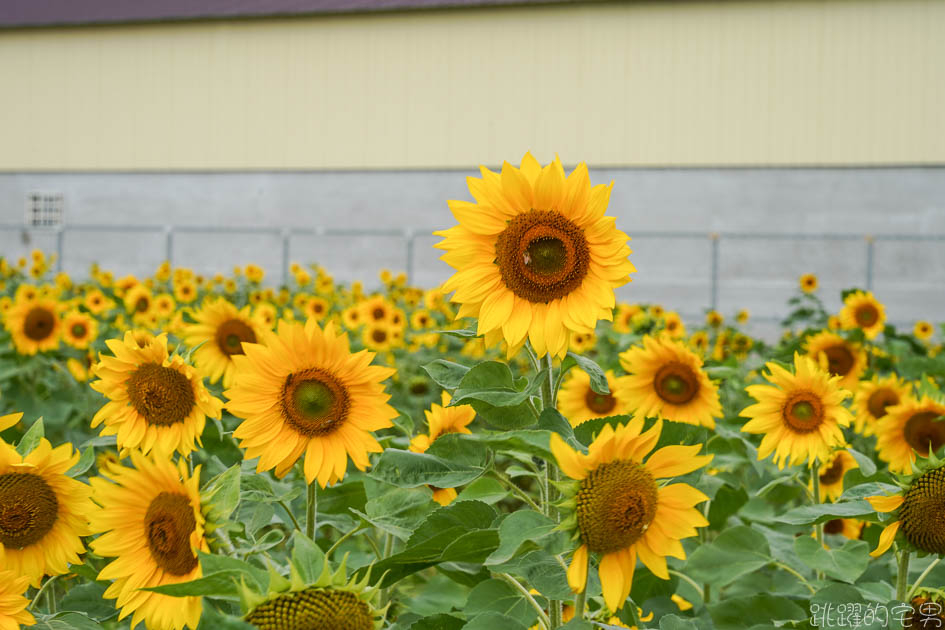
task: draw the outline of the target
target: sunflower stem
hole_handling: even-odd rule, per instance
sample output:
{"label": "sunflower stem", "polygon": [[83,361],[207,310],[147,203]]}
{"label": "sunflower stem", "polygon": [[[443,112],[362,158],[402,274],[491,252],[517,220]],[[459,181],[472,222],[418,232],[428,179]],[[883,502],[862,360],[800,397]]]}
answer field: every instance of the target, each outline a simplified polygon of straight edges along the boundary
{"label": "sunflower stem", "polygon": [[[560,522],[560,516],[557,509],[553,505],[554,496],[552,482],[559,481],[558,470],[555,462],[548,460],[546,464],[543,477],[543,485],[545,497],[544,513],[557,523]],[[556,405],[554,388],[555,380],[552,355],[548,353],[542,359],[537,367],[548,370],[547,378],[542,382],[541,391],[542,411],[549,409],[554,409]],[[558,600],[549,600],[549,610],[550,630],[554,630],[562,625],[562,602]]]}
{"label": "sunflower stem", "polygon": [[[821,502],[820,485],[820,462],[818,458],[814,462],[811,468],[812,490],[812,501],[815,506]],[[820,546],[823,547],[824,543],[823,523],[815,523],[814,528],[814,532],[815,538]],[[824,579],[824,572],[818,569],[815,574],[818,580]]]}
{"label": "sunflower stem", "polygon": [[368,528],[359,525],[354,528],[341,536],[325,553],[326,558],[331,556],[332,553],[345,541],[353,535],[354,535]]}
{"label": "sunflower stem", "polygon": [[516,485],[509,477],[499,470],[492,470],[493,474],[497,480],[516,495],[521,500],[537,512],[541,513],[542,511],[541,507],[523,490]]}
{"label": "sunflower stem", "polygon": [[59,576],[51,576],[40,588],[27,608],[32,611],[38,603],[41,597],[47,594],[53,583]]}
{"label": "sunflower stem", "polygon": [[314,537],[316,528],[317,508],[317,487],[315,483],[308,484],[306,519],[306,534],[309,539],[314,541]]}
{"label": "sunflower stem", "polygon": [[913,584],[905,599],[911,601],[916,592],[930,572],[938,565],[942,558],[940,557],[929,564],[929,565],[917,579],[915,583]]}
{"label": "sunflower stem", "polygon": [[910,559],[910,552],[904,548],[898,551],[898,570],[896,592],[896,600],[905,602],[906,600],[908,581],[908,574]]}
{"label": "sunflower stem", "polygon": [[497,575],[512,586],[521,593],[536,611],[540,621],[546,629],[551,627],[551,622],[545,611],[528,590],[512,576],[506,573],[498,573]]}

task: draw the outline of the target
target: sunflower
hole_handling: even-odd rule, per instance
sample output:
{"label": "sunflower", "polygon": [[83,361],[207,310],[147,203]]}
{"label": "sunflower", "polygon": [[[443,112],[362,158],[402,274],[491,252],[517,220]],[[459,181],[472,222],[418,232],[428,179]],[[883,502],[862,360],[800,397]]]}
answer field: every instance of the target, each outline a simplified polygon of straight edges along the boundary
{"label": "sunflower", "polygon": [[160,317],[166,319],[173,315],[176,307],[176,303],[173,297],[167,293],[162,293],[154,298],[154,312]]}
{"label": "sunflower", "polygon": [[264,270],[259,266],[252,263],[246,265],[245,272],[246,277],[250,282],[258,284],[261,283],[264,278],[265,274]]}
{"label": "sunflower", "polygon": [[392,333],[390,326],[383,321],[376,322],[371,320],[362,330],[361,340],[364,346],[375,352],[381,352],[390,350],[395,344],[395,339]]}
{"label": "sunflower", "polygon": [[83,302],[84,306],[92,313],[97,315],[102,313],[110,308],[110,302],[100,290],[96,289],[92,289],[86,293]]}
{"label": "sunflower", "polygon": [[62,338],[69,345],[78,349],[87,349],[92,342],[97,339],[98,331],[98,325],[95,319],[84,313],[75,310],[69,312],[63,317],[62,324]]}
{"label": "sunflower", "polygon": [[859,378],[867,365],[867,355],[859,345],[847,341],[839,335],[831,332],[823,331],[809,337],[806,341],[805,346],[806,352],[833,375],[841,377],[840,386],[853,391],[857,388]]}
{"label": "sunflower", "polygon": [[321,297],[311,296],[305,302],[302,309],[307,319],[309,316],[321,322],[328,313],[330,307],[328,302]]}
{"label": "sunflower", "polygon": [[704,357],[708,350],[710,342],[707,332],[703,331],[696,331],[689,336],[689,344],[696,352],[700,357]]}
{"label": "sunflower", "polygon": [[851,540],[860,540],[865,522],[857,519],[843,518],[836,518],[824,522],[823,530],[825,534],[841,535]]}
{"label": "sunflower", "polygon": [[611,369],[605,373],[610,394],[602,394],[592,391],[589,374],[579,369],[572,369],[559,390],[557,401],[558,410],[575,426],[591,419],[630,413],[633,409],[629,399],[627,388],[631,377],[625,376],[618,378]]}
{"label": "sunflower", "polygon": [[595,347],[597,340],[595,333],[576,333],[572,335],[569,350],[578,354],[583,354],[591,350]]}
{"label": "sunflower", "polygon": [[639,315],[643,314],[643,309],[637,304],[633,304],[619,303],[616,308],[616,313],[613,320],[613,329],[619,333],[628,333],[632,331],[635,319]]}
{"label": "sunflower", "polygon": [[794,374],[773,362],[766,363],[769,374],[765,377],[772,385],[751,385],[745,388],[746,392],[758,401],[741,412],[741,416],[750,418],[741,429],[746,433],[764,434],[758,452],[758,460],[764,459],[772,453],[779,468],[783,468],[785,460],[790,464],[808,461],[811,466],[816,458],[822,463],[830,461],[831,449],[845,444],[841,426],[849,426],[852,416],[842,403],[851,393],[840,387],[839,377],[831,376],[809,358],[794,353]]}
{"label": "sunflower", "polygon": [[672,311],[665,314],[664,319],[664,330],[671,338],[676,339],[683,338],[686,334],[686,329],[678,313],[674,311]]}
{"label": "sunflower", "polygon": [[938,451],[945,443],[945,404],[927,397],[918,400],[908,395],[897,405],[887,408],[887,414],[876,426],[878,456],[881,460],[889,462],[890,471],[908,474],[912,472],[912,465],[916,458],[916,454],[926,457]]}
{"label": "sunflower", "polygon": [[[174,291],[173,289],[174,298],[179,302],[188,304],[194,301],[197,296],[197,288],[194,282],[187,280],[174,282]],[[234,284],[234,291],[235,289],[235,282]]]}
{"label": "sunflower", "polygon": [[[843,480],[846,473],[850,470],[858,467],[858,463],[847,450],[841,449],[833,452],[823,464],[819,471],[820,493],[819,502],[837,501],[843,492]],[[812,480],[808,485],[812,492]]]}
{"label": "sunflower", "polygon": [[382,296],[375,296],[357,305],[362,315],[362,321],[378,323],[384,323],[388,322],[393,312],[393,306],[386,301]]}
{"label": "sunflower", "polygon": [[599,319],[611,319],[615,304],[614,289],[628,282],[634,269],[628,258],[627,235],[615,228],[615,218],[604,216],[612,186],[591,186],[586,165],[582,162],[567,178],[558,158],[544,168],[527,152],[519,169],[505,162],[500,175],[482,167],[482,179],[469,178],[467,182],[475,202],[449,201],[449,206],[460,225],[433,234],[445,238],[434,247],[447,251],[441,258],[458,271],[442,286],[446,292],[455,291],[451,301],[462,304],[457,317],[478,317],[478,332],[490,347],[504,338],[512,355],[528,340],[539,356],[550,354],[560,357],[566,355],[572,333],[592,333]]}
{"label": "sunflower", "polygon": [[150,312],[153,304],[153,299],[150,291],[144,284],[137,284],[132,286],[125,292],[123,301],[125,306],[126,311],[136,318],[145,315]]}
{"label": "sunflower", "polygon": [[706,324],[711,327],[717,328],[717,327],[721,326],[724,321],[724,317],[716,310],[709,310],[706,314]]}
{"label": "sunflower", "polygon": [[855,413],[855,430],[864,436],[870,436],[874,434],[878,422],[885,417],[889,408],[897,405],[909,395],[908,387],[895,373],[881,379],[876,374],[871,381],[861,381],[854,397],[853,406]]}
{"label": "sunflower", "polygon": [[945,555],[945,522],[941,517],[941,507],[945,502],[945,465],[923,471],[911,476],[908,482],[908,487],[898,494],[887,496],[867,496],[867,500],[876,511],[882,513],[896,512],[896,519],[885,527],[880,536],[878,546],[870,555],[876,557],[888,550],[901,528],[905,540],[918,551],[939,555]]}
{"label": "sunflower", "polygon": [[352,306],[342,311],[341,316],[342,322],[347,329],[355,330],[364,323],[364,319],[359,308],[356,306]]}
{"label": "sunflower", "polygon": [[708,526],[708,522],[694,506],[709,499],[702,492],[686,484],[658,484],[657,480],[689,473],[707,464],[713,457],[697,455],[702,445],[677,445],[664,447],[653,453],[644,464],[643,459],[657,444],[663,423],[659,420],[645,433],[641,416],[615,428],[607,424],[590,446],[588,455],[572,450],[556,432],[551,434],[551,449],[562,471],[569,477],[579,482],[565,493],[570,496],[562,505],[574,511],[562,524],[563,528],[572,529],[581,544],[575,552],[567,572],[568,583],[575,593],[585,590],[589,551],[600,554],[599,576],[606,605],[614,612],[620,608],[629,594],[637,557],[658,578],[669,579],[665,556],[686,559],[680,539],[697,535],[696,527]]}
{"label": "sunflower", "polygon": [[[429,410],[425,410],[429,433],[416,435],[412,440],[409,449],[414,452],[421,453],[425,452],[438,437],[452,433],[458,433],[471,434],[468,426],[475,418],[476,412],[470,405],[449,406],[452,397],[445,391],[441,395],[442,406],[434,403]],[[449,505],[456,497],[458,492],[453,488],[430,487],[433,491],[433,500],[442,505]]]}
{"label": "sunflower", "polygon": [[220,418],[223,403],[208,393],[198,372],[178,355],[168,356],[167,333],[160,334],[142,346],[137,343],[133,333],[128,331],[122,341],[112,339],[105,342],[115,356],[103,356],[91,371],[100,379],[89,383],[93,389],[105,395],[110,400],[93,416],[92,429],[105,422],[101,435],[115,435],[119,449],[138,448],[147,453],[154,449],[166,454],[176,450],[185,456],[193,451],[195,441],[199,444],[207,416]]}
{"label": "sunflower", "polygon": [[27,609],[31,601],[23,596],[29,585],[29,576],[19,576],[14,570],[0,570],[0,630],[19,630],[20,626],[34,625],[35,619]]}
{"label": "sunflower", "polygon": [[265,331],[262,337],[263,344],[244,344],[245,355],[235,355],[238,375],[234,386],[224,392],[228,399],[227,408],[232,414],[245,420],[233,431],[248,459],[259,457],[257,471],[275,468],[276,476],[283,477],[300,457],[305,454],[304,473],[309,484],[316,479],[324,487],[345,477],[348,456],[361,471],[369,466],[368,453],[383,450],[370,433],[391,426],[397,412],[387,404],[388,397],[381,382],[396,373],[394,369],[369,365],[374,354],[365,350],[351,354],[347,334],[338,334],[330,321],[323,330],[311,319],[305,324],[280,322],[277,334]]}
{"label": "sunflower", "polygon": [[801,290],[805,293],[812,293],[816,291],[819,285],[818,278],[815,274],[808,273],[802,275],[799,280]]}
{"label": "sunflower", "polygon": [[272,330],[276,323],[278,314],[276,307],[271,304],[263,302],[255,306],[252,317],[255,322],[261,327],[263,327],[268,330]]}
{"label": "sunflower", "polygon": [[199,490],[200,466],[190,475],[183,457],[175,464],[157,453],[149,457],[135,451],[130,452],[133,468],[117,465],[108,468],[109,478],[96,477],[91,479],[94,500],[100,507],[89,512],[92,532],[102,534],[90,544],[96,555],[115,559],[98,573],[98,580],[113,580],[103,597],[117,600],[116,605],[121,609],[119,620],[132,614],[131,627],[143,620],[149,630],[180,630],[185,627],[196,628],[202,612],[200,597],[173,597],[138,589],[190,581],[203,576],[196,551],[209,552]]}
{"label": "sunflower", "polygon": [[931,338],[934,332],[933,325],[926,321],[921,320],[916,322],[913,331],[914,336],[919,339],[925,341]]}
{"label": "sunflower", "polygon": [[193,313],[195,323],[185,327],[183,331],[183,340],[186,345],[196,348],[193,354],[196,365],[205,373],[210,383],[216,383],[222,379],[224,387],[229,387],[235,375],[235,366],[231,357],[243,354],[242,342],[257,343],[262,333],[262,327],[250,315],[250,307],[246,306],[240,310],[224,298],[219,298]]}
{"label": "sunflower", "polygon": [[886,318],[884,305],[877,300],[871,292],[853,291],[844,300],[844,305],[839,314],[841,324],[844,329],[860,329],[868,339],[873,339],[883,330]]}
{"label": "sunflower", "polygon": [[46,439],[41,439],[37,446],[24,457],[0,439],[0,567],[11,569],[18,575],[27,576],[30,584],[37,588],[43,575],[58,575],[67,573],[69,563],[82,564],[78,554],[85,552],[81,537],[88,534],[87,511],[91,507],[88,486],[68,476],[66,472],[79,461],[79,455],[69,443],[53,448]]}
{"label": "sunflower", "polygon": [[747,323],[750,317],[750,312],[746,309],[740,309],[737,313],[735,318],[737,323],[743,324]]}
{"label": "sunflower", "polygon": [[30,300],[16,300],[13,307],[6,313],[4,323],[12,338],[13,343],[18,353],[25,355],[34,355],[38,352],[53,350],[59,347],[61,322],[58,312],[59,307],[56,300],[37,298]]}
{"label": "sunflower", "polygon": [[717,389],[702,369],[702,360],[682,343],[664,336],[654,337],[647,335],[642,340],[643,346],[632,347],[619,355],[621,366],[631,375],[627,378],[626,395],[629,406],[643,416],[648,416],[711,428],[715,426],[714,418],[723,415]]}

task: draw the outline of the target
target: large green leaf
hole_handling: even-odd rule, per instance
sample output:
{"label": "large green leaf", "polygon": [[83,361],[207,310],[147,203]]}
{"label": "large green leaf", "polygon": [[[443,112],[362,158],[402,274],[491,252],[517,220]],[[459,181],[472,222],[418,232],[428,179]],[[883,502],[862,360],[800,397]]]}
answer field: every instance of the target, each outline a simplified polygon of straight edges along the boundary
{"label": "large green leaf", "polygon": [[812,537],[803,535],[795,539],[794,549],[800,559],[812,569],[823,571],[827,576],[852,584],[861,576],[866,569],[870,561],[869,550],[869,544],[861,540],[849,540],[840,549],[826,549]]}
{"label": "large green leaf", "polygon": [[779,517],[782,522],[795,525],[804,525],[824,522],[836,518],[846,518],[863,516],[876,513],[871,505],[865,500],[855,500],[835,503],[827,503],[797,507],[790,510]]}
{"label": "large green leaf", "polygon": [[45,430],[43,418],[39,417],[30,427],[23,436],[17,445],[16,450],[21,456],[25,456],[37,447],[40,441],[45,435]]}
{"label": "large green leaf", "polygon": [[495,630],[500,627],[503,630],[528,630],[528,626],[524,624],[512,617],[494,612],[486,612],[475,616],[463,626],[463,630]]}
{"label": "large green leaf", "polygon": [[745,525],[728,529],[710,543],[702,545],[690,556],[685,572],[698,581],[712,584],[718,587],[725,586],[743,575],[756,571],[772,561],[767,540],[762,534]]}
{"label": "large green leaf", "polygon": [[751,596],[727,598],[707,607],[717,630],[743,630],[748,626],[794,620],[807,619],[807,611],[796,603],[786,597],[780,597],[766,593]]}
{"label": "large green leaf", "polygon": [[501,429],[517,429],[532,425],[538,420],[526,399],[540,387],[540,374],[522,392],[517,389],[510,369],[506,364],[494,361],[486,361],[472,368],[463,378],[454,394],[451,404],[470,404],[488,423]]}
{"label": "large green leaf", "polygon": [[432,492],[427,488],[399,488],[386,484],[377,484],[384,487],[384,491],[366,502],[364,512],[351,507],[350,510],[372,525],[402,540],[407,540],[416,528],[436,506],[432,501]]}
{"label": "large green leaf", "polygon": [[481,613],[492,612],[507,616],[529,627],[537,616],[534,610],[520,592],[504,581],[497,579],[489,579],[475,586],[470,593],[463,611],[468,617],[472,618]]}
{"label": "large green leaf", "polygon": [[588,358],[572,352],[568,352],[566,357],[562,363],[561,368],[562,374],[574,366],[578,367],[588,374],[590,378],[590,387],[596,393],[605,395],[610,393],[609,386],[604,372],[596,362]]}
{"label": "large green leaf", "polygon": [[442,359],[438,359],[422,366],[423,368],[436,383],[445,389],[450,390],[454,390],[458,388],[463,379],[471,369],[460,364]]}
{"label": "large green leaf", "polygon": [[402,488],[410,488],[427,485],[443,488],[452,488],[469,483],[481,476],[485,471],[486,460],[482,461],[480,465],[468,465],[459,463],[452,459],[441,458],[429,453],[418,453],[393,449],[385,449],[370,474],[374,478]]}
{"label": "large green leaf", "polygon": [[524,509],[515,512],[504,518],[499,527],[500,547],[485,560],[487,565],[501,564],[511,559],[522,545],[528,541],[536,542],[553,533],[557,524],[547,517],[533,510]]}

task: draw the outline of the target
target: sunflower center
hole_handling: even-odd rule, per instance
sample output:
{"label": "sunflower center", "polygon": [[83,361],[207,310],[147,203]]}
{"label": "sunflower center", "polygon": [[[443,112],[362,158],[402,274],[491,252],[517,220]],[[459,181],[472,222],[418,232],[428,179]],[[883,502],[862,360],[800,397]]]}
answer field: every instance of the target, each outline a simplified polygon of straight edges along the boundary
{"label": "sunflower center", "polygon": [[14,549],[20,549],[38,542],[53,528],[58,516],[58,502],[54,492],[41,476],[30,473],[0,473],[0,545]]}
{"label": "sunflower center", "polygon": [[370,607],[353,592],[311,587],[304,590],[281,595],[259,605],[247,615],[246,620],[260,630],[373,630],[374,626],[373,613]]}
{"label": "sunflower center", "polygon": [[188,378],[176,370],[154,363],[145,363],[130,375],[127,381],[127,391],[131,404],[150,425],[167,426],[183,422],[192,411],[196,403],[192,386]]}
{"label": "sunflower center", "polygon": [[140,313],[146,312],[149,306],[149,302],[148,298],[144,297],[139,297],[135,304],[135,312]]}
{"label": "sunflower center", "polygon": [[867,407],[870,414],[877,420],[885,416],[887,407],[895,405],[899,403],[899,396],[893,391],[889,389],[879,389],[869,396],[867,403]]}
{"label": "sunflower center", "polygon": [[589,248],[583,230],[557,211],[532,209],[511,219],[506,229],[498,235],[495,246],[496,258],[504,284],[516,295],[533,303],[546,303],[568,295],[580,286],[588,272],[590,260]]}
{"label": "sunflower center", "polygon": [[829,534],[838,534],[842,533],[843,529],[843,523],[842,519],[832,519],[824,523],[824,533]]}
{"label": "sunflower center", "polygon": [[282,401],[283,415],[291,426],[304,435],[312,437],[330,434],[346,421],[349,405],[349,398],[347,390],[336,378],[327,371],[317,368],[312,368],[289,375],[283,387]]}
{"label": "sunflower center", "polygon": [[582,481],[576,497],[578,524],[582,539],[593,552],[608,553],[625,548],[633,544],[641,537],[655,517],[658,498],[657,486],[650,473],[641,465],[631,461],[619,460],[599,466]]}
{"label": "sunflower center", "polygon": [[941,518],[945,510],[945,466],[931,471],[917,478],[904,496],[904,500],[899,512],[901,527],[907,540],[920,550],[935,554],[945,554],[945,519]]}
{"label": "sunflower center", "polygon": [[678,405],[687,403],[695,397],[699,390],[699,384],[697,376],[691,367],[676,361],[665,364],[658,370],[654,379],[654,390],[660,398],[669,403]]}
{"label": "sunflower center", "polygon": [[378,321],[384,319],[386,314],[385,309],[377,307],[372,310],[372,315],[373,319]]}
{"label": "sunflower center", "polygon": [[421,378],[411,381],[409,385],[409,390],[411,394],[419,396],[427,394],[430,390],[429,385],[426,381]]}
{"label": "sunflower center", "polygon": [[371,333],[372,340],[376,343],[384,343],[387,339],[387,334],[384,330],[380,329],[374,329]]}
{"label": "sunflower center", "polygon": [[828,370],[834,375],[845,376],[852,368],[855,362],[855,359],[851,351],[843,345],[835,345],[829,347],[824,350],[828,363]]}
{"label": "sunflower center", "polygon": [[928,456],[930,451],[937,452],[941,446],[945,445],[945,422],[938,420],[941,414],[931,411],[925,411],[914,414],[907,420],[904,430],[905,439],[915,451],[924,457]]}
{"label": "sunflower center", "polygon": [[817,429],[823,420],[823,405],[819,398],[811,392],[796,392],[785,402],[782,412],[782,416],[786,424],[794,431],[800,433],[808,433]]}
{"label": "sunflower center", "polygon": [[31,309],[26,316],[24,324],[24,334],[30,339],[34,341],[42,341],[49,337],[53,330],[55,321],[54,316],[48,309],[38,306]]}
{"label": "sunflower center", "polygon": [[144,524],[148,547],[156,564],[168,573],[178,576],[190,573],[197,566],[198,561],[191,544],[191,534],[196,530],[196,522],[192,506],[188,497],[184,495],[170,492],[162,492],[152,500],[145,516]]}
{"label": "sunflower center", "polygon": [[842,479],[844,472],[843,460],[839,457],[836,457],[830,467],[824,470],[820,475],[820,482],[824,485],[831,485],[837,483]]}
{"label": "sunflower center", "polygon": [[608,414],[616,407],[617,401],[615,397],[611,394],[600,394],[589,388],[585,396],[585,400],[587,407],[597,414]]}
{"label": "sunflower center", "polygon": [[71,332],[74,338],[82,338],[87,334],[87,329],[85,325],[80,323],[75,323],[71,328]]}
{"label": "sunflower center", "polygon": [[862,327],[868,327],[876,323],[880,317],[877,308],[871,304],[863,304],[856,309],[855,314],[855,319],[858,325]]}
{"label": "sunflower center", "polygon": [[241,320],[237,319],[229,319],[221,324],[217,329],[215,337],[218,346],[222,353],[228,356],[239,355],[245,354],[240,343],[244,342],[251,343],[256,343],[257,339],[251,327]]}

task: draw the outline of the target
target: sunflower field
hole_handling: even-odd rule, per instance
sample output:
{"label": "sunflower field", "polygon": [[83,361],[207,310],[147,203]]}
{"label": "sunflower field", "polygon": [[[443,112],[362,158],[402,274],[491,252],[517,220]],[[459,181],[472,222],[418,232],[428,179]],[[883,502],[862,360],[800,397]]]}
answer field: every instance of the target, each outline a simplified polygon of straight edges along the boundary
{"label": "sunflower field", "polygon": [[208,278],[166,263],[144,280],[93,267],[85,282],[52,272],[53,261],[38,250],[30,260],[0,261],[0,629],[91,630],[145,627],[149,630],[516,630],[820,628],[941,628],[945,614],[945,463],[937,457],[945,443],[945,326],[923,321],[904,331],[887,322],[883,303],[870,292],[850,287],[837,314],[826,311],[814,275],[804,275],[786,309],[777,343],[744,333],[749,314],[707,311],[704,322],[688,322],[660,305],[617,302],[615,292],[635,273],[627,236],[606,213],[611,186],[592,183],[584,163],[567,174],[557,160],[543,167],[528,153],[519,164],[467,179],[473,201],[451,201],[437,247],[455,272],[443,286],[426,290],[408,285],[406,276],[381,271],[382,292],[338,283],[320,266],[293,264],[291,285],[271,288],[256,264]]}

